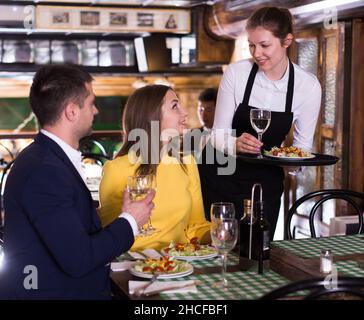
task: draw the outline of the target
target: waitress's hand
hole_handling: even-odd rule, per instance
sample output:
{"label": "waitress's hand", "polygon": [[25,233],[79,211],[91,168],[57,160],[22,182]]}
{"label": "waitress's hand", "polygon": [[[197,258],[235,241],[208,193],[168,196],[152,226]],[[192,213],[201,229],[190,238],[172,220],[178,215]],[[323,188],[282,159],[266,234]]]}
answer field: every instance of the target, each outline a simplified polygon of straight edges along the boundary
{"label": "waitress's hand", "polygon": [[261,146],[264,144],[257,139],[257,138],[252,135],[248,133],[243,133],[241,136],[236,139],[236,153],[244,153],[259,154],[261,151]]}

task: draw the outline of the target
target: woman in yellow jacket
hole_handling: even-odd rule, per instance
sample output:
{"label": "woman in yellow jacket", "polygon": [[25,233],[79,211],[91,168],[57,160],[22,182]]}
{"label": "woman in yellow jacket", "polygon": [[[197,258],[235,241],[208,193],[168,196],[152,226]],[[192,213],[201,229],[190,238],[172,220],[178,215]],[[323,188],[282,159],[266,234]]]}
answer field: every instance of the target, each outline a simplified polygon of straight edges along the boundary
{"label": "woman in yellow jacket", "polygon": [[125,141],[120,151],[115,159],[106,163],[103,169],[103,175],[100,187],[100,216],[103,226],[108,225],[120,214],[122,205],[122,192],[126,188],[128,176],[139,174],[156,174],[157,191],[154,200],[155,207],[152,212],[151,218],[153,226],[160,231],[148,236],[136,237],[132,250],[141,250],[147,248],[160,249],[169,245],[170,241],[179,242],[187,242],[194,237],[198,238],[201,243],[208,243],[210,239],[209,229],[211,224],[205,220],[198,170],[193,156],[180,157],[171,146],[169,142],[175,137],[181,134],[186,127],[187,115],[185,110],[180,104],[175,92],[169,87],[161,85],[151,85],[137,90],[128,98],[123,117],[123,125],[125,132]]}

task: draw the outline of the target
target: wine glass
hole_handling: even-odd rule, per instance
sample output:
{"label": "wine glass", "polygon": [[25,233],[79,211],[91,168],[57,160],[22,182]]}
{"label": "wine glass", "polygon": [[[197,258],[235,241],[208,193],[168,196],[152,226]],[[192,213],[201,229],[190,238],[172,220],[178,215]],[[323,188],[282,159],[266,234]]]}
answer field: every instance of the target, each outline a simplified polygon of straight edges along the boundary
{"label": "wine glass", "polygon": [[237,241],[238,235],[238,224],[236,219],[226,218],[228,219],[218,219],[216,218],[212,224],[210,229],[212,241],[218,252],[221,258],[222,266],[222,280],[214,284],[224,289],[228,289],[229,285],[228,281],[226,278],[226,271],[228,254],[235,246]]}
{"label": "wine glass", "polygon": [[[152,189],[156,189],[156,178],[154,174],[147,175],[141,175],[129,176],[127,182],[127,189],[133,201],[138,201],[143,199]],[[144,226],[139,228],[139,236],[145,236],[150,235],[154,233],[159,232],[159,230],[153,227],[151,221],[150,217],[148,224],[145,228]]]}
{"label": "wine glass", "polygon": [[[257,133],[258,135],[258,139],[261,143],[262,141],[262,137],[263,133],[267,130],[270,124],[271,120],[271,113],[269,110],[259,109],[251,109],[250,112],[250,121],[252,126]],[[263,158],[261,154],[259,152],[258,158]]]}
{"label": "wine glass", "polygon": [[217,203],[212,203],[210,210],[210,219],[212,223],[216,219],[227,219],[227,218],[231,219],[235,218],[235,211],[234,204],[229,202],[215,202]]}

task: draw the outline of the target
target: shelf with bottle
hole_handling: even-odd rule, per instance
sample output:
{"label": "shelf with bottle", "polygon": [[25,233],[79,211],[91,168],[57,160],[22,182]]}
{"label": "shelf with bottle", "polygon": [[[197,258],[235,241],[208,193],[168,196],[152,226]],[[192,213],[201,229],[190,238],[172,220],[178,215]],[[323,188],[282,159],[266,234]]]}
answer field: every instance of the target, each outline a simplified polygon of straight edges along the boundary
{"label": "shelf with bottle", "polygon": [[[33,71],[34,66],[52,63],[70,63],[82,65],[88,67],[124,67],[128,71],[135,71],[136,67],[134,45],[132,40],[108,40],[87,38],[83,39],[72,38],[64,39],[60,38],[52,39],[43,39],[34,37],[30,38],[15,38],[11,39],[1,36],[0,41],[1,48],[0,59],[3,69],[13,70],[12,68],[19,69],[20,65],[22,70],[27,69]],[[11,67],[16,64],[18,68]],[[26,67],[26,65],[33,66],[33,67]]]}
{"label": "shelf with bottle", "polygon": [[[173,36],[166,34],[153,35],[145,38],[142,48],[136,46],[137,40],[142,38],[129,35],[123,36],[110,34],[101,36],[96,34],[58,34],[51,37],[49,34],[0,34],[0,70],[11,72],[36,72],[40,66],[51,63],[70,63],[82,65],[91,73],[115,73],[147,75],[164,73],[169,75],[178,74],[209,74],[222,74],[222,66],[218,64],[200,64],[195,61],[195,39],[193,35],[183,37]],[[145,70],[141,70],[140,63],[137,58],[142,50],[150,65]],[[156,39],[160,39],[158,48],[147,44],[154,43]],[[152,68],[155,64],[163,66],[159,68]],[[164,63],[155,63],[162,59]]]}

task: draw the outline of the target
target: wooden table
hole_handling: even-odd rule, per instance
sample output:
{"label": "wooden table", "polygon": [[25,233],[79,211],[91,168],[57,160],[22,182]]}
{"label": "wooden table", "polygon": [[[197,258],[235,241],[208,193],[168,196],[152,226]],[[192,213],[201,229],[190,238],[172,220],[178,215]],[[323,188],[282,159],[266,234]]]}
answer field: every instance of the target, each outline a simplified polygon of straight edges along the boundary
{"label": "wooden table", "polygon": [[[300,255],[292,247],[298,247],[295,245],[300,243],[304,246],[312,245],[316,241],[321,243],[322,249],[326,248],[335,251],[335,243],[343,243],[347,241],[348,245],[354,243],[358,245],[354,248],[348,248],[349,252],[345,252],[344,246],[333,254],[334,258],[334,264],[341,261],[351,261],[355,262],[364,261],[364,235],[358,235],[354,236],[340,236],[324,238],[293,240],[286,240],[271,243],[271,261],[270,266],[272,270],[280,274],[290,280],[295,281],[303,280],[315,277],[324,277],[325,275],[320,272],[320,252],[317,245],[314,246],[315,253],[313,257],[304,254]],[[338,276],[345,274],[339,270]],[[292,242],[292,246],[288,245]],[[280,245],[284,243],[284,246]]]}
{"label": "wooden table", "polygon": [[[156,295],[149,297],[138,297],[129,295],[128,288],[128,280],[140,280],[140,278],[134,276],[128,271],[124,271],[120,272],[111,272],[110,276],[112,281],[112,292],[121,298],[135,300],[161,300],[161,295]],[[221,267],[205,267],[203,268],[199,268],[194,270],[194,275],[209,274],[221,274]],[[236,272],[242,269],[237,265],[227,266],[227,272]]]}
{"label": "wooden table", "polygon": [[[242,271],[242,266],[238,264],[237,256],[233,260],[234,264],[228,266],[228,275],[232,276],[235,275],[234,281],[239,281],[246,286],[246,283],[252,281],[259,281],[259,287],[267,285],[262,294],[279,287],[292,281],[302,280],[317,277],[325,277],[326,275],[320,273],[319,268],[319,262],[320,248],[332,249],[334,257],[334,262],[338,267],[338,275],[357,276],[364,276],[364,270],[359,270],[357,266],[358,261],[364,261],[364,235],[358,235],[354,236],[347,236],[311,239],[288,240],[272,242],[271,247],[270,272],[266,272],[261,276],[257,274],[257,267],[248,271]],[[129,295],[128,290],[128,280],[141,280],[126,271],[121,272],[111,272],[112,285],[114,294],[124,299],[143,300],[152,300],[169,299],[165,296],[157,295],[146,298],[139,298]],[[194,268],[193,276],[203,276],[205,281],[210,276],[215,278],[222,272],[218,262],[215,262],[216,266]],[[249,299],[258,299],[260,295],[250,295]],[[190,299],[198,300],[201,297],[190,297]],[[353,265],[341,265],[348,262]],[[239,287],[240,283],[235,282]]]}

